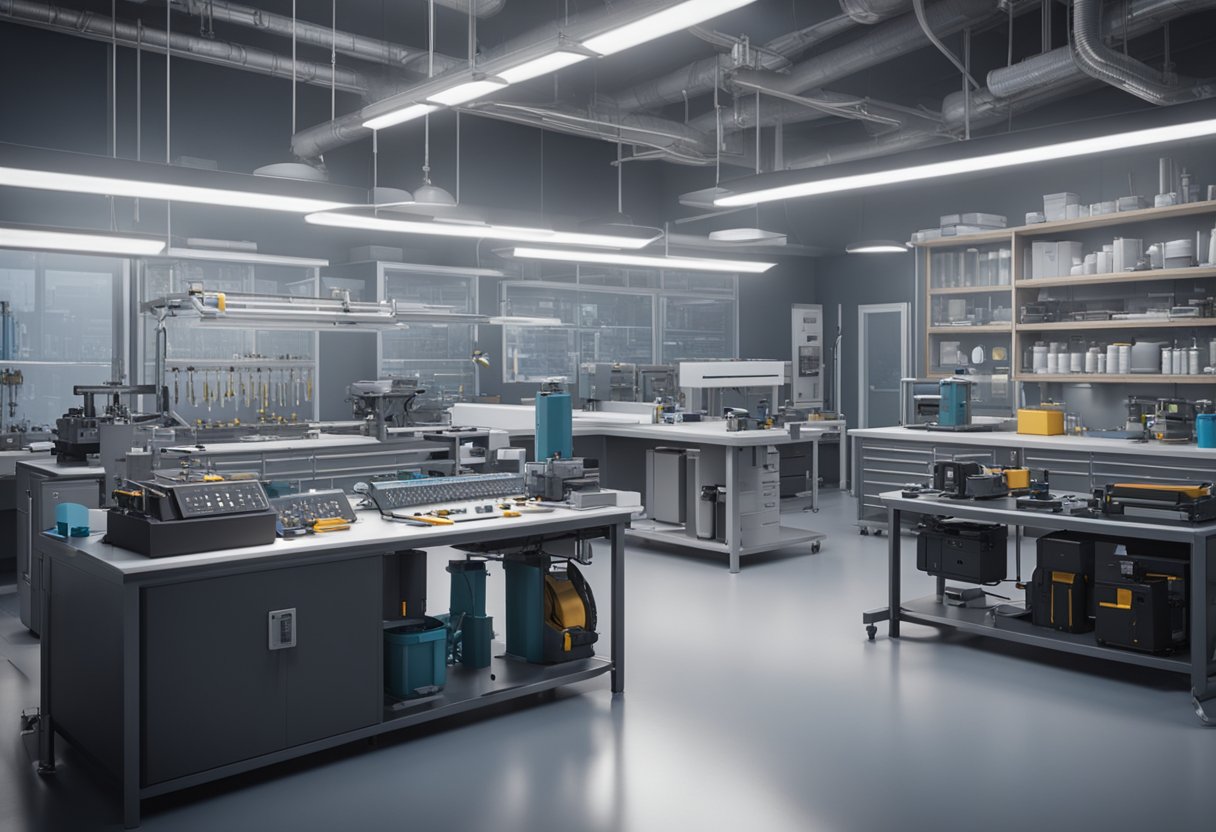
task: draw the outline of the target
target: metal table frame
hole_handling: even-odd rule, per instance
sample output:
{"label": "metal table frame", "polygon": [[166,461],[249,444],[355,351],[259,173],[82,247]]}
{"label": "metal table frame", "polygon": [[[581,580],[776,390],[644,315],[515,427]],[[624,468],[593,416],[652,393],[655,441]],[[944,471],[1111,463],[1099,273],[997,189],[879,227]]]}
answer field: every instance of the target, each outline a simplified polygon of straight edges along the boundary
{"label": "metal table frame", "polygon": [[[478,710],[609,673],[613,695],[624,691],[624,536],[631,510],[627,507],[526,517],[522,523],[467,523],[424,529],[385,523],[386,537],[343,544],[340,538],[330,538],[296,550],[280,542],[242,552],[278,549],[263,556],[226,559],[223,552],[196,566],[174,568],[173,562],[184,558],[145,559],[148,568],[128,573],[61,540],[53,540],[49,559],[66,568],[80,568],[96,576],[121,583],[122,657],[123,696],[121,793],[125,828],[139,826],[141,801],[344,744],[461,713]],[[540,540],[606,538],[610,545],[610,658],[586,660],[572,670],[561,665],[538,666],[537,677],[525,684],[437,708],[388,719],[369,726],[149,786],[142,785],[142,675],[147,672],[141,656],[141,591],[146,587],[328,560],[341,560],[384,551],[386,539],[416,549],[489,543],[510,545]],[[44,775],[54,774],[56,725],[50,704],[55,680],[50,672],[56,637],[50,625],[54,596],[53,571],[41,587],[44,597],[41,645],[41,712],[38,720],[39,746],[37,771]],[[374,514],[367,514],[364,523],[380,523]]]}
{"label": "metal table frame", "polygon": [[[1017,510],[1011,498],[982,501],[951,500],[931,497],[905,498],[896,490],[880,495],[887,508],[888,540],[888,606],[863,612],[863,622],[872,641],[879,622],[888,621],[888,637],[899,638],[902,621],[951,629],[1052,650],[1190,675],[1192,703],[1199,719],[1206,725],[1216,724],[1216,712],[1209,712],[1209,703],[1216,698],[1212,656],[1216,635],[1212,631],[1209,612],[1213,601],[1209,592],[1209,580],[1216,576],[1216,523],[1175,525]],[[1016,620],[1005,620],[981,610],[944,606],[942,599],[946,579],[936,578],[936,595],[904,602],[901,593],[901,514],[906,511],[1014,526],[1019,540],[1022,528],[1084,532],[1106,536],[1183,543],[1190,549],[1190,643],[1188,656],[1167,656],[1143,653],[1098,645],[1091,634],[1068,634]]]}

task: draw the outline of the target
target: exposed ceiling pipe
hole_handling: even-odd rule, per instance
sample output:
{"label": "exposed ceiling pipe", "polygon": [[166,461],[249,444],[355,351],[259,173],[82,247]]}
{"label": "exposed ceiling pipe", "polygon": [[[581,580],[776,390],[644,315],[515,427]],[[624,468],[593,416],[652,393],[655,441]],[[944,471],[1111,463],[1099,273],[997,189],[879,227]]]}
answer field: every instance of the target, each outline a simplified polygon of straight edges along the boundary
{"label": "exposed ceiling pipe", "polygon": [[1100,0],[1075,0],[1073,7],[1074,55],[1082,71],[1094,78],[1156,105],[1167,105],[1213,97],[1216,93],[1216,79],[1194,79],[1160,71],[1107,45],[1102,36]]}
{"label": "exposed ceiling pipe", "polygon": [[123,21],[111,22],[110,18],[83,11],[63,8],[32,0],[0,0],[0,18],[16,23],[109,43],[113,40],[124,46],[160,53],[165,52],[167,40],[172,50],[173,56],[261,74],[329,88],[333,83],[339,91],[368,94],[370,83],[364,75],[352,69],[338,67],[331,70],[330,65],[297,59],[294,74],[290,57],[253,47],[173,32],[167,39],[164,30],[137,27],[134,23]]}
{"label": "exposed ceiling pipe", "polygon": [[[1078,78],[1084,74],[1074,57],[1071,47],[1065,46],[1033,57],[1011,66],[995,69],[988,73],[987,80],[988,92],[999,98],[1008,98],[1043,86]],[[1132,0],[1125,7],[1125,15],[1107,14],[1103,22],[1103,32],[1108,43],[1136,37],[1157,29],[1171,20],[1195,12],[1216,8],[1216,0]],[[1124,3],[1117,3],[1111,10],[1120,8]]]}
{"label": "exposed ceiling pipe", "polygon": [[842,11],[854,22],[865,25],[872,25],[909,10],[910,0],[839,0]]}
{"label": "exposed ceiling pipe", "polygon": [[468,107],[468,111],[489,117],[614,142],[620,142],[653,148],[675,156],[682,162],[702,164],[712,159],[714,154],[714,141],[710,136],[683,123],[645,114],[617,112],[600,108],[578,109],[551,105],[537,106],[498,102],[485,102]]}
{"label": "exposed ceiling pipe", "polygon": [[[1066,99],[1098,86],[1098,82],[1077,68],[1070,47],[1063,47],[1012,66],[991,71],[988,77],[989,88],[972,92],[969,104],[961,91],[950,94],[942,103],[942,119],[947,132],[912,131],[886,135],[869,142],[852,143],[830,148],[808,148],[802,152],[787,152],[786,166],[790,168],[812,167],[843,161],[858,161],[954,140],[951,132],[960,131],[969,115],[973,128],[1000,124],[1011,115],[1032,110],[1052,102]],[[1131,38],[1153,30],[1170,20],[1197,11],[1216,8],[1216,0],[1132,0],[1127,7],[1127,18],[1109,17],[1104,22],[1102,30],[1109,39]]]}
{"label": "exposed ceiling pipe", "polygon": [[[619,109],[631,111],[656,108],[693,98],[711,91],[722,74],[735,71],[740,68],[730,54],[722,54],[697,61],[656,78],[603,97]],[[855,27],[858,23],[847,14],[841,14],[791,33],[775,38],[756,51],[756,68],[773,71],[785,68],[789,61],[816,44]],[[875,5],[893,5],[896,0],[869,0]],[[898,0],[905,10],[912,0]]]}
{"label": "exposed ceiling pipe", "polygon": [[[421,71],[425,71],[425,62],[428,56],[427,49],[410,47],[341,30],[335,31],[328,26],[297,19],[294,23],[294,33],[298,42],[328,50],[332,47],[338,53],[368,61],[404,68],[418,70],[417,62],[422,62]],[[289,38],[293,36],[293,19],[289,16],[223,0],[171,0],[171,5],[184,13]],[[465,62],[445,55],[435,54],[436,69],[441,71],[460,65]],[[146,5],[150,0],[128,0],[137,5]]]}
{"label": "exposed ceiling pipe", "polygon": [[[874,26],[865,36],[839,48],[824,52],[794,66],[787,76],[746,70],[740,72],[737,77],[756,83],[763,83],[783,92],[797,93],[819,88],[928,45],[924,32],[914,15],[906,14]],[[938,0],[926,7],[926,23],[940,37],[947,36],[998,12],[997,0]]]}

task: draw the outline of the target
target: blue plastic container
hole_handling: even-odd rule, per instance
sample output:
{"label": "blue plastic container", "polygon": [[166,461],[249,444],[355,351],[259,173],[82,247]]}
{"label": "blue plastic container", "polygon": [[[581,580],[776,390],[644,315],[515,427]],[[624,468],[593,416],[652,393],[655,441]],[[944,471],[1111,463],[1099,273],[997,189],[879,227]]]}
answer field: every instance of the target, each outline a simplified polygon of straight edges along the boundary
{"label": "blue plastic container", "polygon": [[78,503],[60,503],[56,508],[56,531],[60,537],[66,538],[71,537],[87,537],[90,533],[88,508]]}
{"label": "blue plastic container", "polygon": [[444,623],[433,617],[427,616],[422,618],[408,619],[402,624],[384,631],[385,688],[390,695],[399,699],[410,699],[435,693],[443,689],[446,682],[447,629]]}
{"label": "blue plastic container", "polygon": [[1208,413],[1202,413],[1197,416],[1196,430],[1197,436],[1197,443],[1199,448],[1216,448],[1216,414]]}

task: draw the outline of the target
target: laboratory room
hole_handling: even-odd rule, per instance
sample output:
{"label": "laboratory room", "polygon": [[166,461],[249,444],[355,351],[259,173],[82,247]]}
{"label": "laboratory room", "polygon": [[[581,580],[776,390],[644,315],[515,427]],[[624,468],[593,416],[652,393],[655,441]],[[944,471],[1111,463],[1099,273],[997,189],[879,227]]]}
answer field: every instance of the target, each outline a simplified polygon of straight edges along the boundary
{"label": "laboratory room", "polygon": [[0,0],[0,832],[440,830],[526,832],[1031,832],[1216,828],[1216,620],[1216,0]]}

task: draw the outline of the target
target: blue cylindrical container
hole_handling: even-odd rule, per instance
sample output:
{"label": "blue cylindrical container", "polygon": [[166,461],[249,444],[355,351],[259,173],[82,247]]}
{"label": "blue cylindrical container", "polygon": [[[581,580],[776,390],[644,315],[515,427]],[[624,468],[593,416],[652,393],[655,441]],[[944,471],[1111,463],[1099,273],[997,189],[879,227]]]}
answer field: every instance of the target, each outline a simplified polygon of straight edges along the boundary
{"label": "blue cylindrical container", "polygon": [[1210,413],[1202,413],[1197,416],[1196,430],[1197,436],[1197,443],[1199,448],[1216,448],[1216,414]]}

